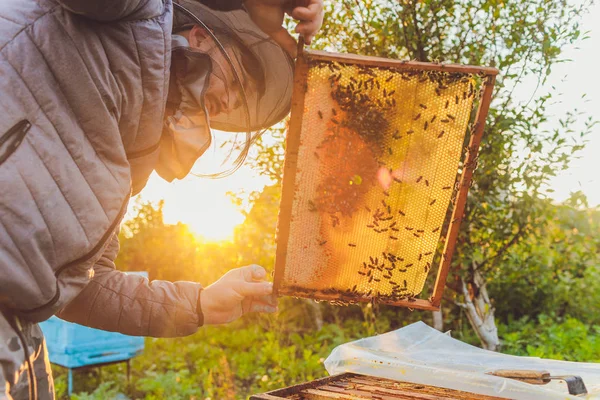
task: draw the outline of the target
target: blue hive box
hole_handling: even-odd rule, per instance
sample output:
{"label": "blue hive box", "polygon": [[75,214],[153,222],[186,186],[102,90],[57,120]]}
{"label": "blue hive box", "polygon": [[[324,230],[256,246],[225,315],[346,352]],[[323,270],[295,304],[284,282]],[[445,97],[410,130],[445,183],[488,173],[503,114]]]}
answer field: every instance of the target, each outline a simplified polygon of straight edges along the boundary
{"label": "blue hive box", "polygon": [[[50,362],[71,369],[87,366],[125,361],[141,353],[144,348],[144,337],[135,337],[113,332],[109,332],[91,328],[62,320],[54,316],[40,324],[42,330],[46,339]],[[147,272],[136,273],[147,277]]]}

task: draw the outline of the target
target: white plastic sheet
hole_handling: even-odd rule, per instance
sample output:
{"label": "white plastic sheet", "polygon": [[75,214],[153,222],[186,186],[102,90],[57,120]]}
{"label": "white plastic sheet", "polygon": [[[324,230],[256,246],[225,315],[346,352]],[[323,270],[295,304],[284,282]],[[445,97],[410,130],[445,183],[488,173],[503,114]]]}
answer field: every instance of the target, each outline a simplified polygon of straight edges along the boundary
{"label": "white plastic sheet", "polygon": [[[459,341],[428,326],[422,322],[418,322],[392,332],[347,343],[335,348],[325,362],[325,366],[329,374],[351,372],[465,391],[475,393],[521,400],[557,399],[600,399],[600,364],[569,362],[529,357],[520,357],[491,352]],[[533,385],[510,379],[485,374],[498,369],[541,370],[549,371],[552,376],[567,375],[576,375],[582,377],[589,393],[582,397],[569,395],[565,383],[561,381],[553,381],[546,385]]]}

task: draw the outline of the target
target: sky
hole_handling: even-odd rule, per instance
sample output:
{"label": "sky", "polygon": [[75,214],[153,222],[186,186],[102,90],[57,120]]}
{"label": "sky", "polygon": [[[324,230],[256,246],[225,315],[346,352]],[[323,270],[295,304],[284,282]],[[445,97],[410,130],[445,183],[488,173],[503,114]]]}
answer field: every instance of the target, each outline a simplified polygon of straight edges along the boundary
{"label": "sky", "polygon": [[[170,183],[164,181],[155,174],[152,175],[147,186],[140,195],[143,200],[157,202],[164,198],[164,217],[166,223],[182,222],[189,225],[192,231],[207,240],[231,240],[234,227],[244,221],[243,213],[231,201],[226,192],[249,192],[260,189],[269,182],[266,178],[258,176],[248,166],[244,166],[233,175],[224,179],[212,180],[189,175],[183,180]],[[600,6],[598,2],[585,17],[582,24],[582,31],[589,31],[590,38],[565,50],[563,57],[573,61],[555,66],[545,88],[541,88],[539,93],[553,85],[561,94],[560,101],[550,109],[552,115],[559,117],[574,108],[600,119],[600,80],[586,78],[595,76],[600,60],[600,28],[597,23],[600,19]],[[554,189],[553,197],[557,201],[562,201],[568,198],[571,192],[581,190],[587,195],[590,206],[600,205],[600,124],[594,129],[584,150],[579,153],[580,157],[572,163],[571,167],[553,179],[550,186]],[[217,137],[216,145],[203,156],[194,168],[200,170],[213,169],[220,158],[219,151],[220,139],[230,137],[227,133],[216,132]],[[531,80],[523,85],[516,94],[524,99],[528,99],[537,82]],[[130,206],[129,215],[132,215],[134,202]]]}

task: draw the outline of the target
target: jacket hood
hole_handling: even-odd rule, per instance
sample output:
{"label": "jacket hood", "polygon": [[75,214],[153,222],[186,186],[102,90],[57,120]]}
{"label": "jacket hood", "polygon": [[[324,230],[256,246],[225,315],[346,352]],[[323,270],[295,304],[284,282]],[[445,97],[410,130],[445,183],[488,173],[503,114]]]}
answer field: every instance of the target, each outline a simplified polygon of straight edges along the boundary
{"label": "jacket hood", "polygon": [[[252,21],[246,11],[242,9],[224,12],[213,10],[193,0],[176,0],[175,2],[184,7],[204,23],[218,36],[225,36],[235,41],[252,55],[258,64],[263,81],[259,84],[265,90],[246,94],[250,116],[250,124],[248,125],[244,105],[228,113],[222,113],[210,118],[210,127],[218,130],[236,132],[258,131],[269,127],[278,122],[286,116],[290,110],[293,82],[293,59]],[[173,32],[181,31],[189,28],[197,22],[181,10],[175,7],[174,14]]]}

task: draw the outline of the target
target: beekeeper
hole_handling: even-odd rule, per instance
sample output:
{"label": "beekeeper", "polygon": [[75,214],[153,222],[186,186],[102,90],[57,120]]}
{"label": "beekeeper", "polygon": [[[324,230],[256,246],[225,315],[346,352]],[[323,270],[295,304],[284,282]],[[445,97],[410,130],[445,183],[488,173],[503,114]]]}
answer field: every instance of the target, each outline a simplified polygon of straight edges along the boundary
{"label": "beekeeper", "polygon": [[[299,21],[296,29],[309,43],[322,24],[323,0],[309,0],[306,7],[294,8],[280,0],[204,0],[205,5],[188,0],[92,0],[2,0],[0,8],[0,268],[0,399],[54,399],[53,383],[43,336],[37,323],[53,315],[88,326],[127,334],[161,337],[190,335],[202,325],[226,323],[252,311],[272,312],[276,310],[263,267],[249,266],[231,270],[215,283],[203,289],[198,283],[154,281],[116,271],[114,263],[118,248],[117,232],[131,196],[141,192],[153,170],[168,181],[184,178],[211,142],[211,128],[223,131],[256,132],[281,120],[290,109],[295,42],[282,25],[285,10]],[[253,138],[250,132],[238,164],[244,157]]]}

